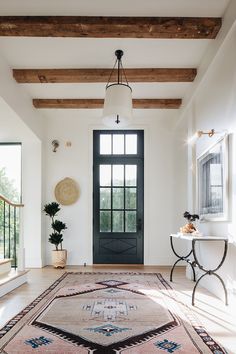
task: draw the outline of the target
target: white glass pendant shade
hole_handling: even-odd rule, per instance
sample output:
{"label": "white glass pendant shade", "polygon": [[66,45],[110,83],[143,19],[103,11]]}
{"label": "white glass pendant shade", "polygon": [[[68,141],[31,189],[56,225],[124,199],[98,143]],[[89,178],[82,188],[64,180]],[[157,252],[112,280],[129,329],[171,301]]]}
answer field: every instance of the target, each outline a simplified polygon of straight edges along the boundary
{"label": "white glass pendant shade", "polygon": [[[131,88],[127,85],[123,84],[117,84],[113,84],[109,85],[106,89],[106,93],[104,102],[103,117],[103,121],[105,125],[112,127],[122,127],[126,126],[131,123],[132,117],[132,92]],[[117,125],[117,115],[119,122]]]}

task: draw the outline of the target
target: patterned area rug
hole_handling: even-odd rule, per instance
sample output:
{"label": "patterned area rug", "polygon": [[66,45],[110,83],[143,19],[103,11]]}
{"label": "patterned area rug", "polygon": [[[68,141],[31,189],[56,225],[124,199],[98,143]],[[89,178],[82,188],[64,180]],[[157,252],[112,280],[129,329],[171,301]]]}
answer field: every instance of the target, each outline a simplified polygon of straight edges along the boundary
{"label": "patterned area rug", "polygon": [[226,354],[225,350],[217,344],[199,323],[189,308],[179,301],[175,292],[160,274],[148,273],[77,273],[71,272],[65,274],[40,296],[4,326],[0,331],[0,353],[16,354],[39,353],[62,354],[86,353],[99,354],[140,354],[164,353],[184,354],[207,353]]}

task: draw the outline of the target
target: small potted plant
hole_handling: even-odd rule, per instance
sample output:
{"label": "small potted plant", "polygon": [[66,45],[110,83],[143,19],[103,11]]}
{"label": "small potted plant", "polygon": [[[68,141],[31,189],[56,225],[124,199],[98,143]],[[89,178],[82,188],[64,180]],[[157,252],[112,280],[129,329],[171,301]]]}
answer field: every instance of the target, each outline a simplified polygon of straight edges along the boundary
{"label": "small potted plant", "polygon": [[199,215],[195,214],[190,214],[187,210],[183,215],[186,220],[187,218],[187,224],[180,228],[180,231],[183,233],[198,233],[198,231],[193,223],[194,222],[198,219],[199,219]]}
{"label": "small potted plant", "polygon": [[[57,214],[60,210],[60,205],[56,202],[52,202],[50,203],[45,205],[43,210],[47,216],[51,217],[51,226],[53,230],[53,232],[49,235],[49,239],[48,239],[51,244],[55,245],[55,250],[52,251],[52,261],[54,268],[64,268],[66,264],[67,258],[67,250],[66,250],[62,248],[63,236],[63,231],[67,228],[65,223],[59,220],[55,219],[55,218]],[[60,250],[59,248],[60,245]]]}

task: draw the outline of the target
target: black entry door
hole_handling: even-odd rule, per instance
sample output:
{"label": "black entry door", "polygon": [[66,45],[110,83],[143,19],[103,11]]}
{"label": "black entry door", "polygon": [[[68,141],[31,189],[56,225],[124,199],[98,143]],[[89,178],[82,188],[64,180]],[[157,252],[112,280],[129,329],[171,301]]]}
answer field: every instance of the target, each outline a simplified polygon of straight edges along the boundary
{"label": "black entry door", "polygon": [[144,222],[143,217],[144,175],[144,152],[143,131],[139,130],[113,131],[104,130],[106,131],[94,131],[94,165],[93,186],[94,190],[93,223],[93,260],[95,264],[143,264],[143,226]]}

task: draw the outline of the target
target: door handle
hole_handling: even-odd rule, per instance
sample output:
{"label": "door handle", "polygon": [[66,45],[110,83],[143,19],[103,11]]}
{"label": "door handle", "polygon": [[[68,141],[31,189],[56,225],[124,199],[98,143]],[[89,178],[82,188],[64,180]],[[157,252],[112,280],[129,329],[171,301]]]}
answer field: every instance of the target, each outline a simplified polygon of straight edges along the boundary
{"label": "door handle", "polygon": [[138,231],[142,230],[142,220],[140,217],[137,221],[137,225],[136,223],[137,229]]}

